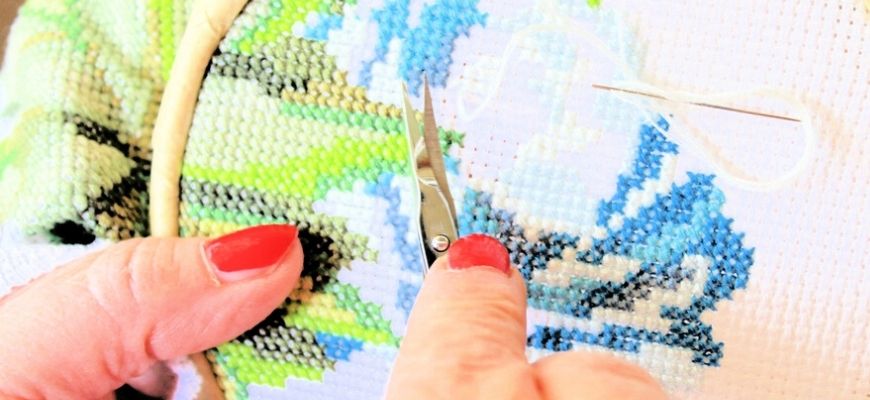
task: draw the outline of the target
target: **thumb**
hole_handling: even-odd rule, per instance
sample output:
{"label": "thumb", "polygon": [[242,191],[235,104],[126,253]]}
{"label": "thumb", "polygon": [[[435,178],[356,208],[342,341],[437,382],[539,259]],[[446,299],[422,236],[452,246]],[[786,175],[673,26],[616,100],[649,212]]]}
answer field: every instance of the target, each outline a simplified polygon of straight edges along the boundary
{"label": "thumb", "polygon": [[481,393],[490,398],[508,398],[498,395],[525,391],[515,386],[529,384],[528,379],[516,379],[526,374],[528,366],[525,356],[526,295],[523,280],[517,271],[511,268],[507,251],[496,239],[483,235],[470,235],[459,240],[452,246],[447,257],[442,257],[435,262],[427,275],[410,316],[406,335],[403,339],[388,387],[387,398],[478,398]]}
{"label": "thumb", "polygon": [[129,240],[66,265],[1,299],[0,308],[0,398],[97,398],[106,395],[132,377],[139,376],[155,363],[204,350],[236,337],[263,319],[281,303],[297,282],[302,268],[302,252],[295,227],[285,225],[267,225],[244,230],[210,241],[203,239],[151,238]]}

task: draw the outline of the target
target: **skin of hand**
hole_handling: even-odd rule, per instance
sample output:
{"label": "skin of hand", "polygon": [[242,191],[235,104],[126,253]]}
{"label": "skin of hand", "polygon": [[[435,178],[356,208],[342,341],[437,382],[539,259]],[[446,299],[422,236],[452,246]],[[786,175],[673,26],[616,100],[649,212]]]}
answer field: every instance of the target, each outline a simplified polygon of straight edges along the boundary
{"label": "skin of hand", "polygon": [[303,256],[295,228],[288,225],[266,225],[236,232],[211,241],[205,239],[149,238],[125,241],[62,266],[0,299],[0,399],[90,399],[113,398],[113,391],[126,382],[146,394],[165,397],[172,388],[167,388],[162,377],[169,371],[160,362],[208,349],[240,335],[270,314],[296,285],[302,269]]}
{"label": "skin of hand", "polygon": [[[303,256],[295,228],[287,225],[265,225],[236,232],[216,239],[145,238],[126,241],[63,266],[0,299],[0,399],[92,399],[113,398],[113,391],[126,382],[149,396],[167,396],[173,388],[165,386],[167,370],[162,362],[207,349],[236,337],[266,317],[296,285],[302,269]],[[443,257],[431,268],[413,310],[387,390],[387,399],[662,399],[666,397],[653,379],[639,368],[610,356],[573,352],[557,354],[530,364],[525,359],[525,287],[517,271],[510,267],[506,250],[494,239],[481,235],[472,235],[455,242],[448,257]]]}
{"label": "skin of hand", "polygon": [[407,333],[403,340],[387,389],[387,399],[495,399],[599,400],[634,399],[654,400],[667,398],[658,383],[639,367],[605,354],[574,351],[560,353],[529,363],[525,355],[526,337],[526,289],[521,276],[510,264],[507,251],[496,239],[483,235],[470,235],[459,240],[451,247],[448,256],[437,259],[428,273],[410,316]]}

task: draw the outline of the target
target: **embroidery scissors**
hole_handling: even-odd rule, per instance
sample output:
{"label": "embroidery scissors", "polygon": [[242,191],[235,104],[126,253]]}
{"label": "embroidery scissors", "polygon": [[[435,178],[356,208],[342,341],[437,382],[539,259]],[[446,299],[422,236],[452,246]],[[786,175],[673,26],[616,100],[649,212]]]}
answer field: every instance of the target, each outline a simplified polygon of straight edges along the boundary
{"label": "embroidery scissors", "polygon": [[421,135],[420,126],[410,100],[406,85],[402,84],[404,124],[409,144],[415,189],[419,194],[419,232],[422,251],[427,261],[424,274],[435,260],[446,253],[458,237],[455,206],[448,185],[446,172],[427,79],[424,75],[423,87],[424,91],[423,130]]}

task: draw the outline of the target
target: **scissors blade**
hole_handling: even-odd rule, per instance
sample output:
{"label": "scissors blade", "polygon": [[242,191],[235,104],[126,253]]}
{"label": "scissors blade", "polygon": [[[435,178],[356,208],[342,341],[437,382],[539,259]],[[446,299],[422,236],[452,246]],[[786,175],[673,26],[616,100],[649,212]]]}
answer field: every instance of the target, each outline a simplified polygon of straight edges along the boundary
{"label": "scissors blade", "polygon": [[[449,247],[458,237],[456,221],[452,197],[449,191],[439,139],[427,84],[425,90],[425,105],[423,135],[420,134],[420,128],[405,85],[403,83],[403,110],[407,136],[411,152],[411,159],[413,166],[414,188],[418,194],[417,210],[422,253],[430,266],[439,257],[445,254]],[[429,115],[425,116],[426,111]]]}
{"label": "scissors blade", "polygon": [[415,167],[417,163],[417,159],[420,152],[421,136],[419,124],[415,116],[415,111],[410,101],[406,85],[403,81],[402,85],[403,99],[403,114],[406,131],[410,141],[411,150]]}
{"label": "scissors blade", "polygon": [[425,155],[420,146],[424,144],[421,139],[419,124],[415,116],[416,112],[411,104],[406,85],[403,81],[402,85],[403,103],[403,116],[405,127],[406,136],[409,152],[409,160],[412,166],[412,186],[416,196],[413,203],[412,215],[417,214],[418,218],[411,222],[416,225],[419,240],[420,252],[421,257],[428,261],[427,265],[422,266],[422,272],[425,274],[431,264],[431,256],[426,241],[425,233],[423,229],[423,211],[426,205],[423,202],[423,198],[418,171],[418,159],[421,154]]}
{"label": "scissors blade", "polygon": [[435,179],[448,206],[452,216],[456,215],[454,203],[448,184],[446,174],[446,170],[441,149],[439,136],[435,120],[430,91],[428,83],[428,79],[424,74],[424,127],[423,138],[425,147],[428,154],[428,160],[432,170]]}

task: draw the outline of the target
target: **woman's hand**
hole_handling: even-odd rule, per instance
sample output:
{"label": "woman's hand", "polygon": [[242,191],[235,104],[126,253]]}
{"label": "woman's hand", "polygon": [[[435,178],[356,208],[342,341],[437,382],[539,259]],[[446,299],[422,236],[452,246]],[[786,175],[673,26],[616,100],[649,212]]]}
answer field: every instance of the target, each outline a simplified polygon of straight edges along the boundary
{"label": "woman's hand", "polygon": [[[0,300],[0,398],[111,398],[113,390],[126,382],[152,396],[168,395],[161,362],[214,347],[243,333],[279,306],[297,282],[302,269],[302,253],[295,228],[282,224],[247,229],[210,241],[202,239],[139,239],[127,241],[63,266]],[[440,259],[428,274],[414,310],[388,388],[388,399],[600,399],[665,398],[656,383],[641,369],[609,356],[574,352],[557,354],[529,365],[525,357],[525,287],[517,272],[510,267],[505,249],[494,239],[474,234],[455,243],[448,257]]]}
{"label": "woman's hand", "polygon": [[285,225],[269,225],[244,230],[214,240],[149,238],[126,241],[65,265],[0,299],[0,398],[47,399],[92,399],[112,397],[112,392],[126,382],[148,394],[160,396],[168,392],[160,368],[161,362],[208,349],[236,337],[265,318],[280,305],[296,284],[302,268],[302,253],[295,228]]}
{"label": "woman's hand", "polygon": [[438,260],[429,272],[411,314],[407,333],[402,342],[398,358],[388,386],[387,399],[568,399],[591,400],[641,399],[650,400],[666,398],[660,387],[646,372],[635,366],[611,356],[596,353],[566,352],[547,357],[530,364],[525,357],[526,331],[526,294],[523,281],[516,270],[510,267],[507,251],[497,240],[483,235],[472,235],[455,242],[448,256]]}

